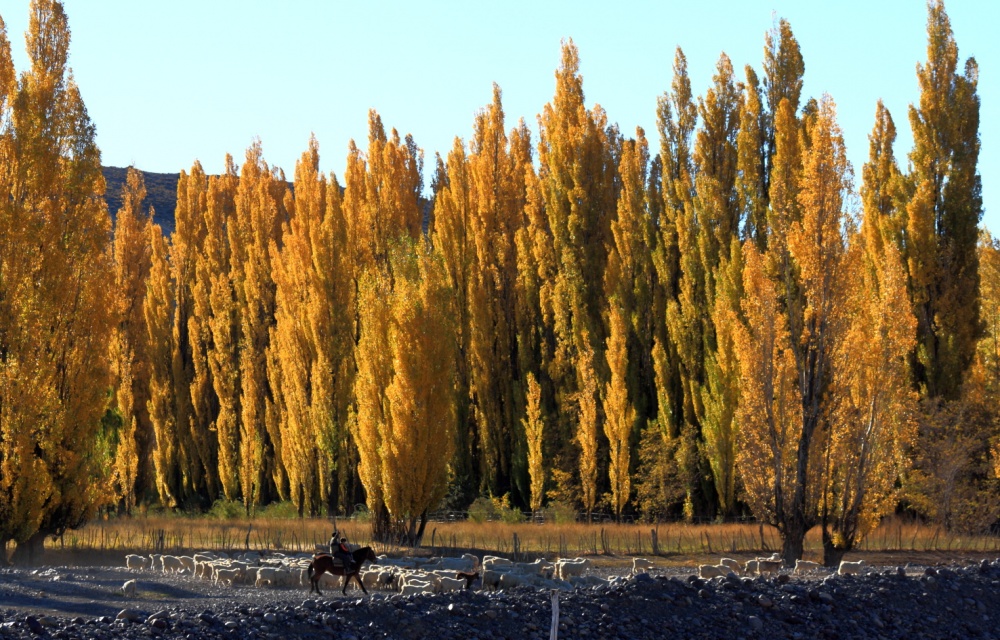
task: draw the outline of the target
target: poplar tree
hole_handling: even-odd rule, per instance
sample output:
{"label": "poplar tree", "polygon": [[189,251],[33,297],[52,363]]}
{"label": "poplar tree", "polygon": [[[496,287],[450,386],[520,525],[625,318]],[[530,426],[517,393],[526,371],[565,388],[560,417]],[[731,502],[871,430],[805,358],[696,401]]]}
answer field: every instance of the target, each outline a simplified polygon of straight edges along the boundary
{"label": "poplar tree", "polygon": [[[562,47],[562,62],[556,73],[556,94],[539,117],[539,184],[547,220],[554,278],[543,279],[540,302],[550,342],[543,357],[548,376],[552,380],[558,415],[558,432],[564,437],[576,431],[578,444],[586,448],[579,458],[585,510],[591,511],[596,503],[596,464],[597,434],[600,428],[596,394],[599,373],[593,357],[597,346],[603,341],[600,314],[604,304],[600,276],[605,271],[611,218],[616,202],[616,166],[611,151],[616,132],[608,132],[606,113],[597,105],[591,111],[585,108],[578,52],[571,40]],[[565,471],[571,468],[574,455],[564,450],[562,462]]]}
{"label": "poplar tree", "polygon": [[151,250],[147,226],[151,224],[152,216],[141,211],[146,192],[141,172],[130,166],[122,193],[122,205],[116,214],[113,246],[115,306],[117,321],[115,337],[111,345],[111,355],[116,377],[116,404],[123,421],[115,454],[113,477],[116,497],[126,513],[130,513],[143,493],[149,474],[147,470],[152,441],[148,410],[149,386],[148,357],[146,353],[146,330],[143,312],[147,281],[151,266]]}
{"label": "poplar tree", "polygon": [[287,186],[280,170],[268,166],[264,160],[260,143],[255,143],[247,151],[235,197],[235,218],[227,228],[232,256],[232,280],[236,295],[240,332],[239,370],[240,388],[240,476],[244,503],[248,513],[275,494],[281,497],[288,496],[287,474],[275,452],[281,450],[281,434],[274,405],[273,391],[267,378],[266,357],[275,315],[275,287],[272,275],[270,245],[279,241],[281,226],[286,217],[283,201]]}
{"label": "poplar tree", "polygon": [[113,377],[107,350],[114,332],[113,295],[108,274],[114,272],[109,240],[112,227],[103,198],[105,188],[94,130],[68,64],[70,32],[63,4],[50,0],[32,1],[26,38],[29,67],[16,81],[5,31],[0,39],[0,131],[3,140],[2,201],[3,242],[0,247],[0,441],[0,542],[16,541],[15,560],[30,561],[42,550],[43,538],[83,525],[110,496],[103,459],[96,450]]}
{"label": "poplar tree", "polygon": [[[452,298],[441,259],[423,246],[405,240],[389,254],[392,281],[383,274],[368,272],[363,277],[359,298],[362,332],[357,348],[358,376],[356,382],[358,413],[354,429],[361,459],[359,468],[372,510],[384,506],[392,520],[390,531],[373,531],[381,537],[393,533],[408,544],[419,544],[426,522],[427,510],[438,503],[447,491],[448,465],[454,452],[455,412],[455,349]],[[370,313],[385,313],[375,318]]]}
{"label": "poplar tree", "polygon": [[918,322],[915,379],[928,398],[957,399],[964,374],[972,360],[980,330],[978,291],[979,274],[976,246],[982,211],[981,179],[977,167],[980,146],[979,127],[978,65],[973,57],[966,60],[963,74],[958,73],[958,49],[942,0],[929,0],[927,62],[916,67],[921,96],[917,105],[910,105],[909,116],[914,142],[910,158],[913,195],[906,212],[907,257],[911,293]]}

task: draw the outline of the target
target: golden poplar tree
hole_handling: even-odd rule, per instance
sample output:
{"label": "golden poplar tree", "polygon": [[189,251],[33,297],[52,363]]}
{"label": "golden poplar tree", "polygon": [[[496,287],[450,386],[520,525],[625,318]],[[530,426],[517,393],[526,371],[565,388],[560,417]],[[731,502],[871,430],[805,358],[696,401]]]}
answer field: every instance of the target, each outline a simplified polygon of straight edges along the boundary
{"label": "golden poplar tree", "polygon": [[542,412],[541,389],[533,374],[529,372],[527,376],[526,410],[523,420],[523,424],[526,436],[528,470],[530,477],[530,498],[529,505],[532,511],[536,512],[541,509],[544,496],[545,474],[543,451],[544,427],[544,416]]}
{"label": "golden poplar tree", "polygon": [[[825,565],[837,566],[845,553],[861,542],[898,503],[896,484],[901,474],[906,471],[916,434],[915,403],[907,358],[915,343],[916,322],[911,310],[903,263],[896,246],[891,244],[884,248],[872,240],[880,239],[879,231],[864,229],[862,234],[852,234],[843,283],[847,293],[844,303],[849,326],[833,351],[833,377],[830,393],[834,399],[823,461],[824,488],[820,509]],[[864,227],[879,225],[879,213],[865,211]]]}
{"label": "golden poplar tree", "polygon": [[208,366],[217,405],[213,427],[216,433],[219,488],[228,501],[240,499],[240,434],[239,321],[235,290],[232,279],[231,251],[229,246],[228,227],[235,222],[235,196],[238,184],[237,171],[232,157],[227,154],[224,174],[209,177],[206,212],[206,236],[198,269],[202,295],[208,294],[201,304],[207,322],[211,347],[207,354]]}
{"label": "golden poplar tree", "polygon": [[130,166],[122,193],[122,205],[115,218],[114,243],[114,285],[117,321],[115,338],[110,348],[116,377],[116,403],[123,421],[115,454],[113,477],[116,495],[121,507],[128,513],[134,508],[143,489],[140,477],[149,477],[144,468],[148,463],[152,437],[147,406],[149,394],[149,378],[145,320],[143,314],[146,285],[151,265],[151,253],[148,228],[153,217],[141,210],[146,191],[141,173]]}
{"label": "golden poplar tree", "polygon": [[199,332],[200,325],[195,306],[195,290],[200,249],[204,241],[205,231],[204,211],[206,202],[207,176],[197,160],[191,167],[190,173],[182,171],[177,183],[177,202],[175,210],[175,230],[170,239],[169,256],[170,276],[173,288],[172,335],[172,383],[174,387],[174,422],[176,429],[178,471],[181,483],[177,497],[184,504],[197,503],[203,494],[208,494],[206,482],[210,476],[206,471],[215,467],[206,465],[214,451],[206,441],[208,430],[198,421],[200,414],[195,411],[204,409],[203,394],[207,387],[207,367],[203,366],[205,354],[202,348],[205,336]]}
{"label": "golden poplar tree", "polygon": [[917,68],[920,96],[918,105],[911,105],[909,115],[914,141],[910,156],[913,196],[906,210],[907,257],[911,293],[918,323],[915,380],[931,398],[956,399],[964,374],[972,361],[979,330],[977,239],[982,210],[981,180],[977,167],[980,146],[979,127],[978,65],[972,57],[966,61],[963,74],[958,73],[958,50],[942,0],[928,1],[928,60]]}
{"label": "golden poplar tree", "polygon": [[273,404],[274,400],[267,376],[266,355],[274,322],[275,289],[272,273],[270,246],[280,239],[281,225],[286,216],[283,202],[287,187],[282,173],[265,162],[260,144],[255,142],[247,151],[235,197],[235,216],[228,229],[232,268],[231,272],[239,318],[240,440],[240,475],[243,498],[247,512],[274,496],[287,497],[287,477],[280,458],[274,453],[281,450],[281,433]]}
{"label": "golden poplar tree", "polygon": [[337,492],[331,475],[342,461],[343,442],[346,429],[347,398],[351,385],[349,360],[353,337],[349,271],[343,261],[347,255],[340,199],[340,188],[335,179],[328,180],[319,171],[319,147],[314,137],[295,168],[295,200],[289,208],[290,220],[284,231],[281,249],[272,244],[273,275],[276,284],[275,323],[268,352],[268,375],[275,397],[282,437],[281,459],[289,477],[290,495],[300,514],[315,514]]}
{"label": "golden poplar tree", "polygon": [[[391,278],[370,272],[363,277],[359,299],[362,333],[356,352],[358,413],[354,428],[361,461],[359,468],[371,508],[378,508],[380,500],[392,519],[390,532],[409,544],[420,544],[428,509],[439,503],[447,491],[448,467],[454,452],[455,418],[455,335],[452,295],[442,261],[422,244],[403,241],[390,255]],[[370,317],[371,312],[385,312],[381,317]]]}
{"label": "golden poplar tree", "polygon": [[15,559],[31,561],[41,549],[44,538],[83,525],[110,496],[96,445],[112,379],[108,349],[114,330],[113,298],[109,276],[113,269],[110,239],[111,225],[103,198],[105,188],[94,130],[68,64],[70,32],[62,4],[52,0],[32,1],[26,38],[29,67],[16,82],[4,26],[0,25],[0,127],[3,160],[0,216],[3,222],[3,241],[0,245],[0,381],[0,543],[16,540]]}
{"label": "golden poplar tree", "polygon": [[175,387],[173,381],[173,366],[174,336],[172,331],[173,321],[173,291],[167,245],[159,225],[154,223],[147,228],[148,243],[151,248],[151,263],[143,309],[146,331],[146,350],[150,375],[148,409],[155,444],[152,449],[152,462],[155,474],[155,484],[160,504],[168,508],[178,507],[182,497],[179,437],[176,420]]}
{"label": "golden poplar tree", "polygon": [[604,430],[609,442],[609,474],[611,490],[611,505],[616,515],[620,516],[629,499],[631,490],[630,461],[631,457],[630,440],[635,426],[636,414],[627,384],[628,370],[628,350],[627,346],[628,324],[623,310],[617,303],[617,297],[609,300],[609,331],[605,353],[610,376],[603,395],[603,404],[606,415]]}
{"label": "golden poplar tree", "polygon": [[[585,106],[578,51],[571,40],[562,46],[562,62],[556,73],[556,94],[539,115],[539,180],[554,265],[554,278],[544,279],[540,293],[540,305],[546,322],[545,335],[550,338],[543,357],[549,378],[553,384],[557,412],[556,429],[565,444],[576,431],[578,444],[588,448],[579,458],[585,510],[592,511],[596,503],[596,467],[590,464],[596,465],[597,434],[600,430],[597,391],[600,372],[596,370],[595,351],[603,341],[603,326],[600,315],[604,306],[601,277],[606,267],[610,225],[617,199],[616,184],[616,165],[611,153],[612,144],[617,144],[615,131],[609,137],[606,114],[598,105],[589,111]],[[561,465],[564,471],[572,469],[574,455],[567,450],[562,452]]]}
{"label": "golden poplar tree", "polygon": [[[741,366],[740,465],[754,514],[777,527],[783,542],[782,555],[788,564],[801,557],[805,533],[817,523],[822,471],[819,456],[829,435],[830,391],[835,372],[834,353],[846,330],[846,272],[843,201],[850,188],[850,172],[832,98],[826,96],[819,102],[809,132],[811,145],[804,151],[794,218],[788,215],[787,202],[772,195],[773,221],[769,253],[775,253],[766,271],[774,274],[772,279],[761,273],[758,254],[748,246],[744,278],[746,329],[740,332],[737,351]],[[789,107],[786,100],[779,110],[777,172],[782,168],[781,128]],[[776,234],[787,228],[785,243]],[[796,404],[775,409],[775,402]],[[783,187],[782,180],[772,182],[772,187]]]}

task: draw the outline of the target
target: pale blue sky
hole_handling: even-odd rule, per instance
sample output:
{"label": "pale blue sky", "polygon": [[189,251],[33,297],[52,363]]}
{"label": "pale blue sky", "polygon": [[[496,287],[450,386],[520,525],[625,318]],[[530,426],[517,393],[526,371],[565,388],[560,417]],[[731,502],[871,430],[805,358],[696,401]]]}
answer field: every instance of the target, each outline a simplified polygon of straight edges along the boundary
{"label": "pale blue sky", "polygon": [[[716,60],[724,50],[740,73],[747,62],[760,72],[764,37],[776,17],[788,18],[801,45],[806,67],[804,96],[831,94],[838,105],[839,119],[859,182],[878,97],[886,101],[900,132],[895,153],[904,165],[911,142],[906,107],[917,98],[916,63],[926,59],[926,6],[924,0],[766,0],[626,2],[335,2],[203,0],[140,2],[133,0],[64,0],[72,31],[71,64],[97,130],[105,164],[174,173],[199,159],[209,172],[220,171],[227,151],[240,160],[254,137],[261,138],[266,159],[291,175],[312,131],[319,139],[323,169],[342,174],[349,138],[365,146],[368,108],[377,108],[387,126],[412,135],[425,152],[425,177],[428,184],[435,150],[446,154],[455,135],[469,138],[475,111],[490,101],[493,81],[502,87],[509,129],[522,116],[536,133],[536,115],[552,96],[561,38],[572,37],[579,47],[587,104],[600,103],[627,136],[641,125],[655,147],[655,99],[669,87],[674,48],[679,44],[687,55],[694,92],[701,94],[710,84]],[[946,5],[962,57],[975,56],[980,66],[982,174],[987,227],[1000,233],[1000,128],[994,116],[1000,96],[999,3],[991,0],[949,0]],[[23,69],[28,0],[0,0],[19,71]]]}

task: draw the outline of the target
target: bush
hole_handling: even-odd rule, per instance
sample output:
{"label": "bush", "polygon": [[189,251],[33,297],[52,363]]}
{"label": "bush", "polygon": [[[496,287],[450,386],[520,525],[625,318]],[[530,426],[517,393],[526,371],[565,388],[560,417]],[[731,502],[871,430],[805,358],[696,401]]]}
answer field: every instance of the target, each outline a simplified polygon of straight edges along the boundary
{"label": "bush", "polygon": [[574,523],[576,520],[576,512],[571,505],[558,501],[553,501],[543,510],[545,521],[558,524],[563,524]]}
{"label": "bush", "polygon": [[484,497],[479,497],[468,507],[468,514],[469,520],[478,523],[485,522],[496,518],[496,509],[492,498]]}
{"label": "bush", "polygon": [[298,517],[298,510],[292,501],[283,501],[270,504],[257,510],[257,516],[262,518],[277,519],[294,519]]}
{"label": "bush", "polygon": [[245,517],[245,508],[242,502],[224,499],[217,499],[214,503],[206,515],[211,518],[222,520],[235,520]]}

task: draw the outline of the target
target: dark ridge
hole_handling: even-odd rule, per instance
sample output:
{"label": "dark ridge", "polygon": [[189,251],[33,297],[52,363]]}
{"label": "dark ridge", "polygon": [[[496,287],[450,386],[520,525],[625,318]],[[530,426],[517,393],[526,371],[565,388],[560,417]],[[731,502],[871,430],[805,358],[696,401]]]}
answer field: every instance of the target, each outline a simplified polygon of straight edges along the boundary
{"label": "dark ridge", "polygon": [[[157,173],[142,171],[147,194],[143,207],[146,211],[151,205],[154,209],[154,221],[161,226],[164,236],[168,236],[173,233],[175,225],[174,220],[174,213],[176,202],[176,192],[179,173]],[[115,167],[101,167],[106,183],[106,199],[109,211],[113,219],[121,205],[121,191],[126,181],[127,168]]]}

